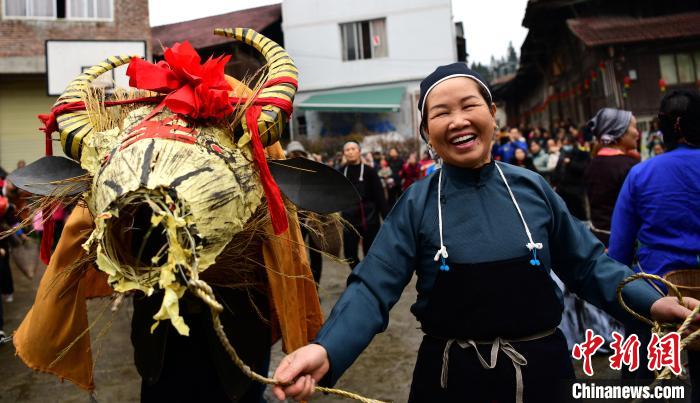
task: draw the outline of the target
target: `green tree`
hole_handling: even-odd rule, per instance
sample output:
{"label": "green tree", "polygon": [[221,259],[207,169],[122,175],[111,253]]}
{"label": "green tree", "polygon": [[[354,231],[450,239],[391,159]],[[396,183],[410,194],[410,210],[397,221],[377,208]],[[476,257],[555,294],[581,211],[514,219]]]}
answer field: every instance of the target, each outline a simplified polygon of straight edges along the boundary
{"label": "green tree", "polygon": [[491,73],[488,67],[484,65],[479,62],[479,63],[472,62],[471,66],[470,68],[478,73],[487,80],[491,81],[492,77]]}
{"label": "green tree", "polygon": [[507,59],[509,62],[516,63],[518,62],[518,57],[513,45],[512,41],[510,41],[509,44],[507,54],[508,54]]}

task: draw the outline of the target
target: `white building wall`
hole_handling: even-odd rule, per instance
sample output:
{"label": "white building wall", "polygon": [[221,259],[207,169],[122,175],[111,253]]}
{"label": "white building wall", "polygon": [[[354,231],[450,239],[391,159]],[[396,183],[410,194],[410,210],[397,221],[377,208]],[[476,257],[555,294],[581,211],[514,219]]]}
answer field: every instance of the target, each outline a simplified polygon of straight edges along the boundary
{"label": "white building wall", "polygon": [[[450,0],[286,0],[282,3],[283,25],[286,49],[294,60],[300,71],[299,92],[422,79],[439,65],[447,64],[456,61],[456,47]],[[340,23],[368,20],[376,18],[386,18],[388,57],[383,58],[343,61]]]}

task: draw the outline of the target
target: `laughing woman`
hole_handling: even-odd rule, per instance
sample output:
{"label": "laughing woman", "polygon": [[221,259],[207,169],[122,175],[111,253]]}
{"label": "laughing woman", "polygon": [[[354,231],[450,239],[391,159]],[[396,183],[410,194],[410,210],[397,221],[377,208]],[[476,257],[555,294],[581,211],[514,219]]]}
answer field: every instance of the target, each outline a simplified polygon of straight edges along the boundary
{"label": "laughing woman", "polygon": [[[493,161],[490,154],[494,134],[496,109],[486,82],[462,63],[441,66],[421,83],[422,130],[430,147],[443,160],[443,169],[408,189],[387,218],[365,260],[354,269],[346,289],[313,344],[301,348],[283,359],[274,376],[278,381],[295,383],[274,389],[278,398],[307,399],[316,383],[334,384],[377,334],[387,328],[389,313],[414,273],[418,275],[416,303],[411,308],[425,334],[419,350],[410,393],[411,402],[559,402],[565,400],[555,394],[554,378],[572,379],[574,375],[565,340],[558,328],[562,313],[561,295],[548,274],[552,268],[571,290],[619,318],[626,319],[615,298],[616,284],[634,272],[604,255],[604,248],[582,223],[570,215],[563,202],[541,176],[528,170]],[[635,282],[624,289],[625,300],[637,311],[661,320],[680,319],[691,312],[668,297],[662,298],[644,282]]]}

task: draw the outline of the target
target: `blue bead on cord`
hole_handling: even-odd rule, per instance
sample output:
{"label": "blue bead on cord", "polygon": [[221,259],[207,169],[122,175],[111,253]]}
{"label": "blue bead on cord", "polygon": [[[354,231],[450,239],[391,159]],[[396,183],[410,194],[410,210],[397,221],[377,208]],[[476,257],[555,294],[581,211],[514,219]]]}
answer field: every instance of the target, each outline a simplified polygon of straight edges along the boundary
{"label": "blue bead on cord", "polygon": [[444,272],[448,272],[450,269],[448,265],[446,263],[446,259],[443,257],[441,257],[441,261],[440,270]]}
{"label": "blue bead on cord", "polygon": [[530,261],[530,264],[533,266],[539,266],[541,265],[541,261],[537,258],[536,250],[538,249],[534,248],[532,250],[533,257]]}

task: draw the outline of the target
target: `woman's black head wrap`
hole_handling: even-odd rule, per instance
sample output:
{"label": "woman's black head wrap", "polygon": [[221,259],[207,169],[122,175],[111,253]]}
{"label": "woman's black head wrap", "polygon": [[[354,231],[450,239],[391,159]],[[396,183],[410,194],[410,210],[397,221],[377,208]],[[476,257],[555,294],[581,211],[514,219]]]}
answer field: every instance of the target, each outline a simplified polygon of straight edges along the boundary
{"label": "woman's black head wrap", "polygon": [[488,81],[483,78],[479,73],[467,67],[465,63],[458,62],[447,65],[440,66],[432,73],[425,78],[420,84],[420,95],[418,103],[418,107],[421,117],[420,133],[423,139],[427,141],[424,133],[425,121],[425,104],[428,94],[440,83],[448,79],[458,77],[466,77],[476,81],[479,85],[480,92],[487,104],[491,105],[492,101],[492,97]]}

